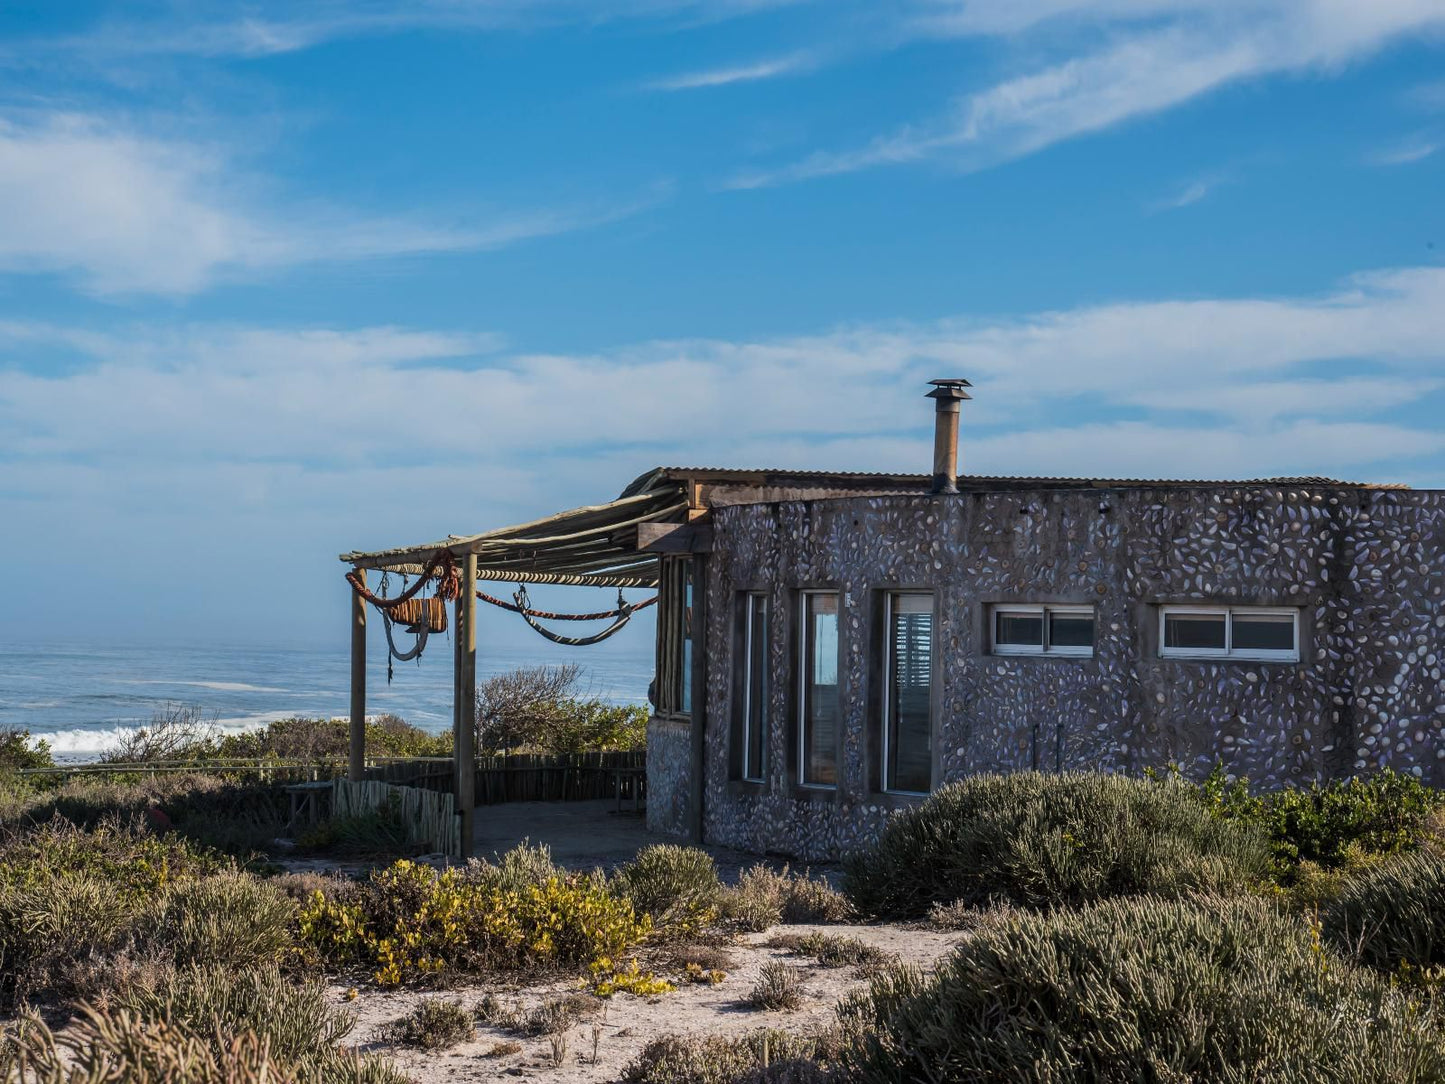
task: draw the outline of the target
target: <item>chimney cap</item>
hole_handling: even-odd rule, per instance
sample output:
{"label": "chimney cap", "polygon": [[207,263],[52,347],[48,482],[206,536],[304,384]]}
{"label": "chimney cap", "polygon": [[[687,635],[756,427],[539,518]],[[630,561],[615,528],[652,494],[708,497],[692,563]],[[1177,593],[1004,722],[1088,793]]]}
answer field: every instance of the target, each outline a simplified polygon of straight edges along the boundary
{"label": "chimney cap", "polygon": [[972,398],[962,389],[973,385],[966,379],[935,379],[928,382],[935,387],[933,391],[926,393],[926,397],[938,400],[967,400]]}

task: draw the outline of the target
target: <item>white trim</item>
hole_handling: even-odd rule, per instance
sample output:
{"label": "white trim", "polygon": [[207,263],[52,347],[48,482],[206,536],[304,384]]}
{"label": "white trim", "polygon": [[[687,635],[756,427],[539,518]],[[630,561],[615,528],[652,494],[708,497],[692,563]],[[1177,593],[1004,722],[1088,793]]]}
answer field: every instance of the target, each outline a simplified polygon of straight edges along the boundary
{"label": "white trim", "polygon": [[[1299,662],[1300,658],[1300,610],[1292,608],[1244,606],[1227,606],[1202,604],[1159,605],[1158,641],[1160,657],[1179,659]],[[1290,650],[1262,650],[1258,649],[1236,650],[1233,645],[1233,620],[1236,613],[1246,616],[1290,616],[1294,647]],[[1224,617],[1225,629],[1225,647],[1221,649],[1191,648],[1174,648],[1166,646],[1166,623],[1168,616],[1180,614],[1215,615]]]}
{"label": "white trim", "polygon": [[[930,602],[930,620],[936,625],[936,612],[933,591],[887,591],[885,596],[883,650],[883,691],[881,749],[879,784],[882,793],[910,796],[925,796],[932,791],[914,791],[889,787],[890,744],[893,667],[893,610],[895,598],[902,595],[928,598]],[[933,726],[933,677],[936,646],[935,627],[930,632],[929,704],[930,734]],[[930,780],[933,773],[930,765]]]}
{"label": "white trim", "polygon": [[[1086,615],[1095,620],[1097,637],[1097,620],[1094,607],[1085,605],[1066,605],[1002,603],[988,606],[988,634],[991,654],[1002,656],[1060,657],[1091,658],[1094,654],[1094,647],[1056,646],[1049,643],[1049,618],[1051,614]],[[997,637],[997,619],[1000,614],[1025,614],[1039,617],[1041,624],[1040,645],[1000,644]]]}
{"label": "white trim", "polygon": [[[799,639],[797,716],[796,721],[798,758],[796,780],[799,786],[822,790],[837,790],[839,784],[810,782],[806,781],[807,763],[807,686],[812,670],[810,652],[810,625],[808,609],[809,596],[828,595],[838,600],[835,616],[838,622],[840,650],[842,629],[841,594],[837,589],[807,589],[799,591],[800,627]],[[835,779],[838,773],[837,752],[838,735],[835,730],[834,766]],[[840,698],[838,722],[841,726],[842,703]],[[841,686],[841,664],[838,668]]]}
{"label": "white trim", "polygon": [[[766,747],[761,745],[759,752],[760,764],[750,766],[752,719],[753,653],[754,602],[761,601],[765,640],[764,645],[765,652],[763,674],[766,681],[768,657],[766,638],[768,594],[761,592],[744,592],[744,621],[745,625],[743,711],[741,771],[741,779],[746,782],[759,783],[765,782],[764,764],[766,760]],[[749,767],[756,768],[756,775],[749,775]],[[766,738],[766,728],[762,737]]]}

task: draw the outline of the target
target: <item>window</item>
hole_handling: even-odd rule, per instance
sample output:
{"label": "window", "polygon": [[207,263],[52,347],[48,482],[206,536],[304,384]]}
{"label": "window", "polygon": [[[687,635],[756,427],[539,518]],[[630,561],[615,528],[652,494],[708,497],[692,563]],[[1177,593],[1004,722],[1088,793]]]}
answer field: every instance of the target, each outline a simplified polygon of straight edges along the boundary
{"label": "window", "polygon": [[1093,655],[1095,617],[1092,608],[1074,606],[1010,605],[992,607],[992,651],[1000,655],[1051,655],[1088,657]]}
{"label": "window", "polygon": [[885,608],[886,640],[883,718],[883,790],[891,792],[926,793],[931,789],[932,741],[931,687],[933,652],[933,596],[922,593],[891,593],[886,596]]}
{"label": "window", "polygon": [[799,721],[798,731],[799,782],[808,786],[833,787],[837,781],[836,755],[840,713],[838,664],[839,656],[839,596],[833,592],[808,591],[801,594]]}
{"label": "window", "polygon": [[742,624],[741,644],[743,667],[739,701],[739,726],[736,732],[742,754],[737,769],[742,779],[755,782],[764,781],[764,756],[767,745],[766,732],[769,652],[767,623],[768,597],[761,593],[743,594],[740,616]]}
{"label": "window", "polygon": [[664,715],[690,714],[692,709],[694,580],[692,562],[689,558],[669,557],[662,559],[659,593],[657,680],[655,704],[658,713]]}
{"label": "window", "polygon": [[1232,658],[1262,660],[1298,661],[1298,610],[1236,607],[1171,606],[1160,608],[1160,654],[1165,657],[1196,658]]}

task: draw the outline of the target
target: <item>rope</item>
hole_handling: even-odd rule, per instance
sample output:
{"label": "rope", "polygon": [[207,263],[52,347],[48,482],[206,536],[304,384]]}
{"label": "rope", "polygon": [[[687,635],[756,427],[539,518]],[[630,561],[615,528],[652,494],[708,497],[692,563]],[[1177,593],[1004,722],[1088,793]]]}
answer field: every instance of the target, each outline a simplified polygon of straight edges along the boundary
{"label": "rope", "polygon": [[[577,614],[558,613],[528,609],[524,611],[517,605],[479,591],[475,592],[478,599],[505,610],[544,620],[577,621],[593,621],[616,617],[621,613],[621,609],[593,613]],[[629,607],[634,612],[655,604],[658,600],[657,595]]]}
{"label": "rope", "polygon": [[419,659],[427,643],[430,633],[429,626],[424,623],[414,626],[408,626],[408,631],[413,632],[416,638],[412,647],[406,652],[400,651],[395,644],[392,630],[394,622],[386,611],[382,610],[383,624],[388,648],[387,683],[391,685],[394,675],[394,660],[403,662]]}
{"label": "rope", "polygon": [[461,593],[461,575],[450,550],[442,549],[424,566],[417,582],[394,598],[383,598],[370,591],[360,573],[354,569],[347,572],[345,578],[357,594],[381,610],[388,610],[413,597],[435,576],[438,596],[449,601],[458,598]]}
{"label": "rope", "polygon": [[516,610],[531,627],[546,639],[563,646],[590,646],[608,639],[627,624],[636,608],[627,603],[619,589],[618,608],[613,615],[604,614],[600,616],[615,616],[616,620],[611,625],[595,634],[585,637],[570,637],[554,632],[538,623],[528,605],[528,598],[525,585],[520,585],[514,597]]}

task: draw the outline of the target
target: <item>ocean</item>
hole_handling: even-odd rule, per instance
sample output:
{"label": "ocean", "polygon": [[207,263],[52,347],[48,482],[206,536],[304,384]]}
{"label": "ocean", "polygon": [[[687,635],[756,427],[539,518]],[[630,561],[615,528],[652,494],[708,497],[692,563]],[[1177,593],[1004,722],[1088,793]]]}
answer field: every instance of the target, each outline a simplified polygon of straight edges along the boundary
{"label": "ocean", "polygon": [[[349,712],[349,652],[346,646],[276,647],[52,643],[0,643],[0,729],[18,726],[49,742],[57,762],[81,762],[96,758],[125,732],[143,726],[167,704],[195,706],[223,732],[241,732],[287,716],[342,717]],[[525,645],[481,644],[478,653],[478,680],[519,667],[577,662],[583,669],[579,693],[615,703],[644,703],[653,668],[651,637],[577,650],[557,647],[530,635]],[[368,714],[393,713],[432,733],[450,729],[452,708],[452,646],[448,638],[436,637],[419,662],[395,663],[393,683],[387,684],[385,649],[373,636],[368,664]]]}

